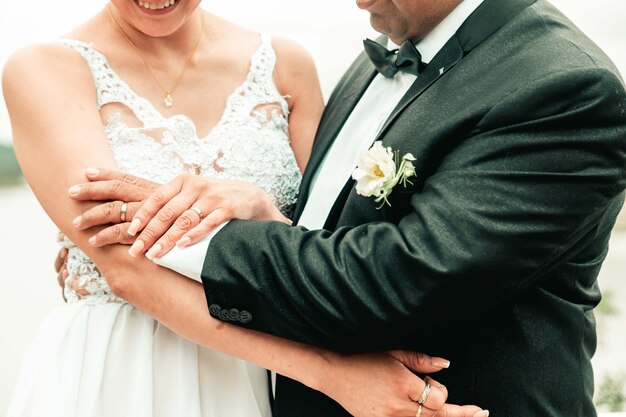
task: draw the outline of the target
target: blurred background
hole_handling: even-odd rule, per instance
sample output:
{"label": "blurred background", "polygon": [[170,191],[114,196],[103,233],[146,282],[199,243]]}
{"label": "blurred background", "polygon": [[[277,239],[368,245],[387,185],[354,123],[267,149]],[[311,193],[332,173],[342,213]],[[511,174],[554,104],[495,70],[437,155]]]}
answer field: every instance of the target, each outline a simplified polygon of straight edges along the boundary
{"label": "blurred background", "polygon": [[[2,298],[0,305],[0,415],[4,415],[25,350],[42,320],[50,311],[63,303],[52,266],[57,250],[54,225],[49,221],[22,178],[11,147],[11,129],[4,102],[0,99],[0,294]],[[362,38],[376,36],[369,25],[368,15],[357,8],[353,1],[321,0],[314,2],[267,0],[260,2],[241,0],[214,2],[204,0],[203,7],[218,15],[259,31],[292,38],[307,48],[316,61],[326,100],[341,75],[360,51]],[[596,376],[596,403],[601,411],[626,412],[626,215],[623,211],[613,235],[610,251],[599,279],[605,297],[597,310],[599,345],[594,361]],[[15,48],[28,43],[49,40],[59,37],[101,9],[106,2],[102,0],[63,0],[54,2],[46,0],[30,0],[26,2],[0,1],[0,69]],[[604,49],[626,76],[626,2],[622,0],[552,0],[555,4]]]}

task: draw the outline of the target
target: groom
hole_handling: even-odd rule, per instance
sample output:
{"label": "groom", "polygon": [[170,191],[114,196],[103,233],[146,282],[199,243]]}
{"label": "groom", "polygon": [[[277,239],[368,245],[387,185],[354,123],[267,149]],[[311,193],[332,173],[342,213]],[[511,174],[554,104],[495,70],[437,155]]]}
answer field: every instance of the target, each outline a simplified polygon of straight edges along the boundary
{"label": "groom", "polygon": [[[607,251],[609,234],[623,202],[626,181],[626,92],[616,69],[605,55],[556,9],[543,0],[357,0],[357,4],[370,12],[372,26],[400,47],[398,62],[371,43],[350,68],[330,97],[304,177],[294,220],[301,228],[274,222],[233,220],[219,231],[207,247],[202,278],[211,314],[226,321],[246,311],[245,320],[233,321],[248,328],[343,351],[405,348],[450,358],[454,366],[438,378],[449,388],[451,402],[482,405],[495,416],[595,416],[591,359],[596,343],[593,309],[601,299],[596,278]],[[412,153],[415,175],[406,186],[396,185],[385,203],[357,194],[351,175],[357,155],[377,140],[400,157]],[[328,398],[293,381],[278,376],[274,416],[343,416],[347,413]],[[385,174],[377,164],[370,170],[373,177]],[[129,201],[133,196],[114,196]]]}

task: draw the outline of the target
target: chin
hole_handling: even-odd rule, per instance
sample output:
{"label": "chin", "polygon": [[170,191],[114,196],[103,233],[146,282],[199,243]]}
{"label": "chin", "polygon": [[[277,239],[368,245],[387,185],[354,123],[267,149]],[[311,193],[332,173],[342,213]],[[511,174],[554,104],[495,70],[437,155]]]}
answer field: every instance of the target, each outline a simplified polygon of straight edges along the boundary
{"label": "chin", "polygon": [[400,37],[394,34],[392,30],[386,25],[381,22],[376,20],[376,18],[373,14],[370,18],[370,23],[373,29],[379,33],[386,36],[396,44],[400,44],[405,40]]}
{"label": "chin", "polygon": [[389,36],[390,31],[388,27],[385,23],[383,17],[382,19],[380,15],[372,14],[370,16],[370,24],[373,29],[381,34]]}

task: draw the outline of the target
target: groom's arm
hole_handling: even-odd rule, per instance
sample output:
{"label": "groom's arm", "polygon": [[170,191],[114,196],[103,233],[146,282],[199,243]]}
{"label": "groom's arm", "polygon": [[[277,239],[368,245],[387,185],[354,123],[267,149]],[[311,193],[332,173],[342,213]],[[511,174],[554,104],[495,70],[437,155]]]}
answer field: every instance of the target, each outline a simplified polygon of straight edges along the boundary
{"label": "groom's arm", "polygon": [[411,212],[397,224],[382,222],[340,228],[335,231],[310,231],[273,222],[232,221],[214,237],[206,256],[202,277],[211,314],[228,319],[226,312],[249,312],[247,327],[290,338],[345,349],[398,347],[415,338],[415,328],[423,334],[436,333],[478,316],[518,294],[572,256],[596,234],[610,227],[623,199],[620,195],[626,185],[626,99],[621,82],[607,70],[569,70],[544,78],[513,93],[491,109],[475,128],[479,133],[461,142],[444,160],[439,169],[411,199]]}

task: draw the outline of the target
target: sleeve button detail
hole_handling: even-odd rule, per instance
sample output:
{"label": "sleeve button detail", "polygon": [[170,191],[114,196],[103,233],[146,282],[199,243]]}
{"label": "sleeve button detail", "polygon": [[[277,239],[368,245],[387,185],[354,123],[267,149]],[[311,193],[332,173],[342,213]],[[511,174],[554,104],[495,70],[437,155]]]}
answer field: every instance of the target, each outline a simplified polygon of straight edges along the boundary
{"label": "sleeve button detail", "polygon": [[229,317],[230,321],[239,321],[240,313],[238,309],[232,308],[229,313]]}
{"label": "sleeve button detail", "polygon": [[221,307],[220,306],[216,304],[212,304],[209,308],[209,311],[212,316],[219,317],[221,309]]}
{"label": "sleeve button detail", "polygon": [[222,309],[219,314],[219,318],[224,321],[230,321],[229,312],[229,310],[227,309]]}
{"label": "sleeve button detail", "polygon": [[244,310],[239,313],[239,321],[244,324],[246,324],[252,321],[252,316],[249,312]]}

